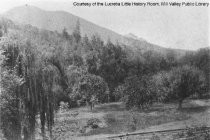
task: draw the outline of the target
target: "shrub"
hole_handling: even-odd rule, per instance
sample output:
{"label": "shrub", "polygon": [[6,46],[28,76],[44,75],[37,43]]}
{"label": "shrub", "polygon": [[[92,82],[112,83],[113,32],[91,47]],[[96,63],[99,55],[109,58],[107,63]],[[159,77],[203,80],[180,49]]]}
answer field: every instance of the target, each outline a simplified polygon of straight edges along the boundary
{"label": "shrub", "polygon": [[97,118],[92,118],[88,120],[87,123],[87,127],[90,127],[94,129],[99,127],[99,123],[101,123],[101,121]]}
{"label": "shrub", "polygon": [[68,103],[62,102],[60,102],[60,111],[62,112],[67,111],[69,107]]}

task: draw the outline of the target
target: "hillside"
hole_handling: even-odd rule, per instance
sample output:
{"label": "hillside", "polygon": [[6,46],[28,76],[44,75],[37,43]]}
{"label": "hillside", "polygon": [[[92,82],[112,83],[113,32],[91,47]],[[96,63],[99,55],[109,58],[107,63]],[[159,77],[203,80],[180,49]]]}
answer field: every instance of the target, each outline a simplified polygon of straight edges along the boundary
{"label": "hillside", "polygon": [[[109,39],[113,42],[118,42],[122,44],[124,44],[128,46],[136,51],[137,50],[142,52],[143,51],[153,50],[162,54],[166,54],[170,49],[158,46],[150,43],[141,38],[135,37],[131,34],[123,36],[108,29],[99,26],[84,19],[67,12],[61,11],[46,11],[33,6],[24,5],[26,6],[24,6],[16,7],[5,13],[4,16],[18,23],[25,24],[29,24],[36,27],[46,29],[48,30],[61,32],[65,27],[69,33],[72,33],[75,28],[76,23],[79,19],[81,30],[82,35],[86,35],[90,37],[95,34],[99,35],[105,42]],[[182,56],[187,51],[180,50],[176,50],[177,49],[174,50],[177,54]]]}
{"label": "hillside", "polygon": [[58,30],[56,31],[61,32],[65,27],[69,33],[72,33],[75,27],[77,21],[79,20],[81,28],[81,31],[82,35],[86,35],[91,36],[95,34],[97,34],[101,36],[104,40],[108,40],[109,36],[112,41],[116,40],[120,40],[124,37],[112,31],[99,26],[81,18],[66,12],[62,11],[45,11],[36,7],[26,5],[24,6],[14,8],[7,12],[4,16],[16,22],[26,24],[30,24],[39,28],[41,28],[53,31]]}

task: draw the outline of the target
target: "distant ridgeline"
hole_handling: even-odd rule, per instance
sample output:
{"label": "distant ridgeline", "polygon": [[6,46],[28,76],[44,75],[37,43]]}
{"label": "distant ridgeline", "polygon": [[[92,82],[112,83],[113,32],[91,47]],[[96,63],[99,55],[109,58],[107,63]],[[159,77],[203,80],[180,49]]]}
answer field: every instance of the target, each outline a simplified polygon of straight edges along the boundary
{"label": "distant ridgeline", "polygon": [[[60,11],[45,11],[36,7],[30,6],[26,5],[28,6],[25,6],[17,7],[5,13],[4,16],[18,23],[29,24],[36,27],[49,30],[51,31],[55,31],[62,32],[64,28],[65,28],[67,32],[71,34],[75,28],[77,21],[81,22],[80,23],[80,28],[82,37],[83,36],[88,35],[86,36],[90,37],[94,35],[100,36],[101,39],[106,43],[108,39],[109,40],[115,44],[116,43],[122,44],[126,45],[135,50],[141,50],[142,52],[150,50],[152,50],[162,54],[166,54],[168,51],[172,51],[169,49],[152,44],[144,40],[139,39],[135,39],[121,35],[110,30],[99,26],[86,20],[66,12]],[[186,51],[184,50],[173,49],[174,53],[176,53],[181,56],[183,56],[184,55]]]}

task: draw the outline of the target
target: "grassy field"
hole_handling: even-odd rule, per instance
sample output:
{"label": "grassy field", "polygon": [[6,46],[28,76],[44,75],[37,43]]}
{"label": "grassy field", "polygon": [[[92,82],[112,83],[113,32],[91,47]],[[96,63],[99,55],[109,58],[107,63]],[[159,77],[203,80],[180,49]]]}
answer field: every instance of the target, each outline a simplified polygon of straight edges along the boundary
{"label": "grassy field", "polygon": [[[53,132],[55,139],[61,139],[59,140],[70,139],[92,139],[103,138],[109,136],[131,132],[138,132],[149,131],[170,129],[179,128],[183,128],[187,126],[198,125],[210,125],[209,117],[210,111],[210,100],[189,100],[184,102],[182,111],[177,111],[177,104],[173,103],[167,104],[154,104],[150,109],[143,111],[139,110],[131,111],[127,111],[123,103],[112,103],[108,104],[98,105],[91,111],[90,108],[85,107],[72,109],[62,112],[56,113],[55,126]],[[87,124],[91,124],[91,122],[95,122],[95,127],[92,127]]]}

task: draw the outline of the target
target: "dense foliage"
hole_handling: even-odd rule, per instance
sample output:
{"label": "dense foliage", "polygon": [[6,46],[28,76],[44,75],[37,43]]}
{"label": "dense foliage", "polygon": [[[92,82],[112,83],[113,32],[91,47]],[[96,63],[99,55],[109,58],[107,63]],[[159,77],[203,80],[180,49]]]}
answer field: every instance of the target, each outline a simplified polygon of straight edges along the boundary
{"label": "dense foliage", "polygon": [[40,119],[42,136],[44,140],[47,134],[45,128],[48,127],[49,133],[49,137],[52,137],[52,129],[54,122],[54,114],[57,110],[61,102],[70,108],[81,105],[90,104],[92,108],[96,102],[103,103],[117,101],[124,101],[128,109],[135,107],[144,109],[148,107],[153,103],[157,101],[174,100],[178,100],[181,102],[186,98],[195,93],[199,93],[203,92],[208,93],[209,89],[209,47],[195,52],[191,52],[181,57],[172,50],[168,50],[165,55],[159,53],[154,50],[143,51],[139,50],[132,50],[132,46],[126,46],[119,43],[114,44],[110,41],[103,41],[99,36],[95,35],[91,37],[85,36],[81,36],[80,29],[80,24],[78,20],[74,33],[71,34],[64,28],[62,33],[38,29],[29,25],[16,25],[7,19],[2,19],[0,23],[0,34],[1,44],[0,42],[1,82],[0,105],[1,111],[1,128],[5,138],[10,139],[21,139],[21,134],[26,139],[35,139],[35,132],[37,117]]}
{"label": "dense foliage", "polygon": [[91,109],[91,111],[94,106],[94,102],[98,101],[103,103],[104,102],[108,102],[109,98],[109,92],[107,84],[101,77],[94,75],[89,74],[82,76],[75,85],[74,90],[73,89],[74,95],[72,96],[77,96],[75,97],[81,100],[86,101],[86,103],[90,104]]}
{"label": "dense foliage", "polygon": [[204,91],[205,83],[205,79],[202,72],[196,68],[193,68],[195,67],[184,65],[186,66],[177,67],[168,72],[163,72],[154,76],[153,82],[155,82],[156,91],[158,95],[159,100],[178,100],[180,110],[182,107],[182,103],[185,98],[186,100],[186,98],[196,94],[202,94]]}
{"label": "dense foliage", "polygon": [[[1,120],[5,120],[1,122],[1,127],[4,127],[3,132],[6,138],[11,140],[20,139],[20,135],[19,134],[21,130],[21,125],[20,116],[21,118],[19,107],[19,101],[18,96],[19,96],[17,92],[19,85],[20,87],[23,83],[23,79],[20,78],[10,71],[11,72],[6,71],[1,74],[1,83],[2,87],[0,100],[1,100],[0,104],[1,108]],[[13,133],[10,132],[12,131]]]}
{"label": "dense foliage", "polygon": [[124,96],[124,100],[126,103],[126,107],[130,109],[131,108],[135,107],[143,109],[148,107],[153,103],[156,96],[155,97],[154,91],[152,85],[152,83],[148,76],[144,76],[140,78],[139,78],[135,76],[131,76],[133,77],[129,77],[125,80],[125,84],[124,87],[125,87],[122,92],[123,92]]}

